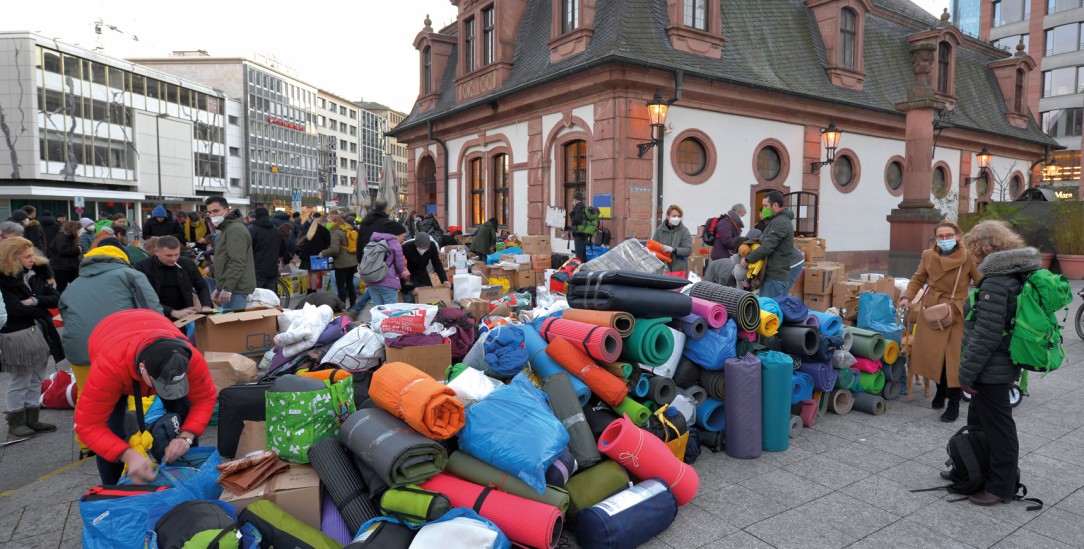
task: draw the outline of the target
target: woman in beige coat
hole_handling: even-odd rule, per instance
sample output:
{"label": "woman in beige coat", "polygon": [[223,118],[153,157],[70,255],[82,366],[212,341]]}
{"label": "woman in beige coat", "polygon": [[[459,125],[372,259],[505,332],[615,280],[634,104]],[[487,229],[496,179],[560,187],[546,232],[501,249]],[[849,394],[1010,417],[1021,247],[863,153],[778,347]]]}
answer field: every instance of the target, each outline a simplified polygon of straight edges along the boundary
{"label": "woman in beige coat", "polygon": [[[923,252],[918,269],[901,298],[900,305],[907,307],[924,284],[928,284],[926,295],[921,298],[921,305],[916,304],[916,332],[908,359],[911,374],[921,375],[926,379],[937,380],[937,390],[931,406],[935,409],[944,408],[947,396],[948,404],[940,419],[945,422],[953,422],[958,418],[961,393],[958,380],[963,334],[963,305],[971,284],[979,282],[981,274],[976,264],[961,244],[962,237],[959,226],[950,221],[942,221],[935,228],[936,243],[930,249]],[[940,330],[933,328],[922,319],[920,309],[942,303],[952,303],[956,320],[951,327]]]}

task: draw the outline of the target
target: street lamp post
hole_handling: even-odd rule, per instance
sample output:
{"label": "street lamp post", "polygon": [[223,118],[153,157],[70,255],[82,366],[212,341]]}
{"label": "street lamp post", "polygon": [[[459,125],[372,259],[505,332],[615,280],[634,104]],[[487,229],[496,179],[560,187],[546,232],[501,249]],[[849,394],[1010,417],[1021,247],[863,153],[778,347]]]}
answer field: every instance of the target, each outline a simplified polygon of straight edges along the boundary
{"label": "street lamp post", "polygon": [[663,184],[663,162],[662,155],[665,131],[665,125],[668,107],[677,100],[675,98],[665,102],[657,89],[652,99],[647,102],[651,135],[651,142],[638,144],[638,157],[642,158],[648,150],[657,146],[659,153],[656,165],[657,170],[656,201],[656,215],[660,222],[662,218]]}
{"label": "street lamp post", "polygon": [[158,193],[159,199],[164,202],[163,195],[162,171],[161,154],[160,125],[160,120],[169,118],[169,113],[161,113],[155,116],[156,132],[156,153],[157,165]]}
{"label": "street lamp post", "polygon": [[826,158],[824,161],[814,162],[811,165],[811,174],[817,174],[821,166],[831,165],[835,159],[835,155],[842,132],[834,125],[834,121],[830,121],[828,127],[821,130],[822,141],[826,154]]}
{"label": "street lamp post", "polygon": [[979,175],[976,177],[971,177],[965,178],[965,186],[967,186],[978,181],[987,179],[987,171],[989,168],[992,155],[985,146],[976,156],[977,161],[979,168]]}

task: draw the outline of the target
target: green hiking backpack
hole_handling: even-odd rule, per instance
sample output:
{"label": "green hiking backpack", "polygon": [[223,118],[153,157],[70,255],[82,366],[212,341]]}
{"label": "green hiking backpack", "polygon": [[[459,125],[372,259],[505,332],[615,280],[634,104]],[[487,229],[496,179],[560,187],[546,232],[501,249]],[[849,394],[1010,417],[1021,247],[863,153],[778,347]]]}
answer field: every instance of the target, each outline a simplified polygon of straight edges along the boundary
{"label": "green hiking backpack", "polygon": [[593,206],[587,206],[584,210],[584,219],[582,223],[574,227],[574,232],[580,234],[591,235],[593,236],[597,231],[599,226],[600,212],[598,208]]}
{"label": "green hiking backpack", "polygon": [[1045,269],[1040,269],[1031,273],[1024,279],[1022,289],[1017,299],[1017,311],[1011,323],[1010,357],[1015,364],[1023,369],[1045,373],[1059,368],[1064,361],[1065,355],[1061,333],[1062,327],[1056,317],[1056,312],[1067,307],[1072,301],[1072,291],[1065,275],[1056,275]]}

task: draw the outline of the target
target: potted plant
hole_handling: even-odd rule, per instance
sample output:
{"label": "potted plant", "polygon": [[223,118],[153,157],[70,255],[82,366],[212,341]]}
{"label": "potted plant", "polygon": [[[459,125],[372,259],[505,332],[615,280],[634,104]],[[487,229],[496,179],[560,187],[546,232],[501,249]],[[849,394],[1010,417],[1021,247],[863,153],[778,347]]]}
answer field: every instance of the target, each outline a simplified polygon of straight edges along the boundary
{"label": "potted plant", "polygon": [[1055,211],[1054,229],[1051,238],[1057,253],[1057,258],[1062,273],[1068,278],[1076,280],[1084,279],[1084,203],[1077,201],[1070,201],[1066,200],[1057,204]]}

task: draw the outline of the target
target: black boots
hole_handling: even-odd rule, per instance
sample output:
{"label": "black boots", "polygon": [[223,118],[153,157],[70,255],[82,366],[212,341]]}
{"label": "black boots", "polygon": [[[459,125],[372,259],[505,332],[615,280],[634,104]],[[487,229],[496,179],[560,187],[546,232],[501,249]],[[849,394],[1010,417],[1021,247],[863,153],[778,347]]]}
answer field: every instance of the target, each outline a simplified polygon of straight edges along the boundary
{"label": "black boots", "polygon": [[35,435],[36,431],[26,425],[27,416],[26,409],[7,412],[5,413],[9,429],[8,436],[12,438],[20,438],[29,437]]}
{"label": "black boots", "polygon": [[961,389],[957,388],[952,389],[948,389],[948,402],[944,413],[940,417],[940,421],[950,423],[956,421],[959,415],[959,407],[961,396]]}
{"label": "black boots", "polygon": [[944,408],[945,404],[946,394],[946,389],[944,384],[938,383],[936,386],[936,392],[931,404],[932,409],[940,409]]}

